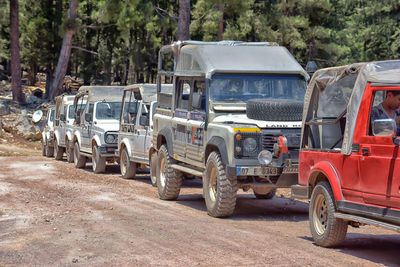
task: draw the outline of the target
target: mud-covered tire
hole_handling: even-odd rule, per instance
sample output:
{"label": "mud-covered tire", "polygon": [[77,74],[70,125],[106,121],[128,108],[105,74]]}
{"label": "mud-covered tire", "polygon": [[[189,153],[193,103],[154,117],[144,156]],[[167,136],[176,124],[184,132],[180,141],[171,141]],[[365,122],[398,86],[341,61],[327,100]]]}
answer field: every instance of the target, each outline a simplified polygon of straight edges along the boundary
{"label": "mud-covered tire", "polygon": [[263,194],[258,193],[256,192],[258,191],[253,189],[254,194],[257,199],[272,199],[276,194],[277,189],[275,188],[273,189],[267,193]]}
{"label": "mud-covered tire", "polygon": [[42,156],[46,156],[46,146],[44,141],[42,140],[41,144],[42,148]]}
{"label": "mud-covered tire", "polygon": [[275,99],[261,98],[259,99],[252,99],[248,100],[246,108],[246,113],[248,118],[257,120],[274,121],[302,121],[303,101],[297,101],[289,99]]}
{"label": "mud-covered tire", "polygon": [[58,160],[62,160],[63,158],[64,152],[64,148],[59,146],[58,142],[59,141],[55,140],[54,147],[55,159]]}
{"label": "mud-covered tire", "polygon": [[74,145],[74,164],[75,168],[84,168],[86,164],[87,158],[87,157],[80,154],[80,148],[78,142],[75,142]]}
{"label": "mud-covered tire", "polygon": [[158,154],[157,169],[157,184],[158,192],[160,199],[167,200],[175,200],[178,198],[182,184],[183,176],[180,172],[172,168],[171,165],[175,163],[173,158],[171,158],[167,150],[167,145],[162,145],[159,150]]}
{"label": "mud-covered tire", "polygon": [[46,157],[53,157],[54,155],[54,147],[52,147],[47,144],[47,143],[46,141],[45,150]]}
{"label": "mud-covered tire", "polygon": [[151,155],[149,162],[150,162],[150,180],[153,187],[157,187],[157,153],[155,152],[154,151]]}
{"label": "mud-covered tire", "polygon": [[97,145],[94,145],[92,148],[92,169],[95,174],[104,173],[106,168],[106,160],[105,158],[101,156],[99,149]]}
{"label": "mud-covered tire", "polygon": [[206,167],[203,177],[203,195],[205,199],[207,210],[209,215],[213,217],[227,217],[231,215],[234,211],[236,205],[237,193],[238,188],[237,183],[236,177],[228,177],[225,171],[225,167],[223,163],[219,152],[213,151],[215,152],[211,152],[207,160]]}
{"label": "mud-covered tire", "polygon": [[325,247],[334,247],[340,244],[345,238],[347,232],[348,224],[345,220],[335,218],[334,215],[336,208],[332,190],[328,182],[322,180],[313,190],[309,207],[309,222],[312,236],[317,245]]}
{"label": "mud-covered tire", "polygon": [[136,175],[137,168],[137,164],[133,162],[130,161],[129,155],[126,147],[124,147],[120,155],[120,170],[122,178],[127,179],[131,179],[135,177]]}
{"label": "mud-covered tire", "polygon": [[71,143],[71,141],[67,140],[66,143],[65,154],[66,152],[66,159],[68,163],[73,163],[74,161],[74,151],[73,147]]}

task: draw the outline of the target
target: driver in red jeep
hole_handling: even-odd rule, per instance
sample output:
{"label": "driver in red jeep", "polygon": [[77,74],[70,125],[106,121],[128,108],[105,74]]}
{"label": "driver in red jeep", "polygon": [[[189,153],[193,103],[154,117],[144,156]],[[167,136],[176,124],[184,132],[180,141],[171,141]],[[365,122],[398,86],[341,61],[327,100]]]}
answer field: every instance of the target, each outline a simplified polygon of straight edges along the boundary
{"label": "driver in red jeep", "polygon": [[399,136],[400,134],[400,109],[399,111],[400,105],[400,91],[388,91],[387,95],[384,101],[380,104],[372,109],[371,117],[371,121],[373,121],[379,119],[394,119],[396,123],[397,127],[396,135]]}

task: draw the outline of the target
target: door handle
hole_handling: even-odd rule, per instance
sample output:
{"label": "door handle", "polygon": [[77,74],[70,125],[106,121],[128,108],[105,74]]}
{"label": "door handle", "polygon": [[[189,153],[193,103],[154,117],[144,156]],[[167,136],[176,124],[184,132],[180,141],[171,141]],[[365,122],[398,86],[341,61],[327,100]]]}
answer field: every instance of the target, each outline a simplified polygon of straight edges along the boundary
{"label": "door handle", "polygon": [[364,147],[363,149],[362,147],[362,155],[365,156],[369,156],[370,155],[370,151],[369,148]]}

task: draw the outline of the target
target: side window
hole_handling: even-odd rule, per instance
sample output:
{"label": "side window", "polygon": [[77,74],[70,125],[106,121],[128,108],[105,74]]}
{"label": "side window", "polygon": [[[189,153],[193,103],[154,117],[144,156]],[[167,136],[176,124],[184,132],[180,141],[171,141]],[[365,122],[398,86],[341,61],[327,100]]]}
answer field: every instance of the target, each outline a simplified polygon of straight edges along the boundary
{"label": "side window", "polygon": [[122,123],[125,124],[134,124],[135,122],[137,111],[137,101],[134,97],[134,95],[132,91],[127,91],[124,100],[124,106],[122,116]]}
{"label": "side window", "polygon": [[93,118],[94,104],[92,103],[91,102],[88,106],[87,111],[86,109],[86,114],[92,115],[90,116],[86,116],[85,114],[85,121],[90,122],[94,119]]}
{"label": "side window", "polygon": [[76,123],[79,124],[81,123],[84,109],[86,108],[87,96],[88,95],[83,95],[85,96],[81,96],[77,101],[75,113]]}
{"label": "side window", "polygon": [[400,127],[399,123],[397,123],[400,119],[400,110],[395,108],[390,109],[396,105],[393,103],[399,103],[400,99],[400,91],[387,91],[382,90],[376,91],[373,95],[373,99],[371,108],[370,113],[370,121],[369,128],[368,132],[370,136],[387,136],[400,135]]}
{"label": "side window", "polygon": [[149,126],[149,106],[143,105],[141,111],[140,117],[139,120],[140,120],[139,123],[140,126]]}
{"label": "side window", "polygon": [[179,80],[178,83],[177,93],[176,100],[177,98],[176,107],[178,109],[182,109],[187,110],[189,109],[190,97],[190,93],[191,81],[185,80]]}
{"label": "side window", "polygon": [[192,110],[201,111],[205,112],[206,96],[205,81],[203,80],[195,80],[193,86],[192,99],[191,106]]}

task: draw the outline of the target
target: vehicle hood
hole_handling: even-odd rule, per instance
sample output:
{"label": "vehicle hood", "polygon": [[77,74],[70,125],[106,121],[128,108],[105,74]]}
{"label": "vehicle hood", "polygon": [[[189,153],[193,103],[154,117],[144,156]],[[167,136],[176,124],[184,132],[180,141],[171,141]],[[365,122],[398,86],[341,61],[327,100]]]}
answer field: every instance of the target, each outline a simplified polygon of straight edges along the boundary
{"label": "vehicle hood", "polygon": [[226,115],[221,115],[216,117],[212,122],[214,123],[235,124],[254,125],[260,128],[301,128],[302,122],[300,121],[265,121],[259,120],[249,119],[246,114],[228,114]]}
{"label": "vehicle hood", "polygon": [[119,129],[119,121],[117,120],[97,120],[95,126],[100,129],[106,132],[109,131],[118,131]]}

